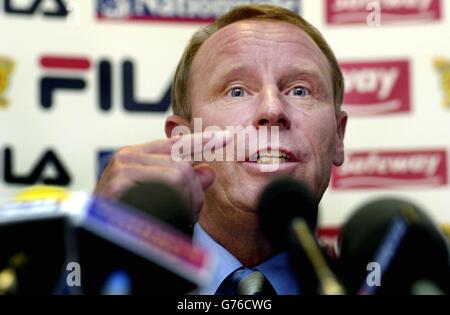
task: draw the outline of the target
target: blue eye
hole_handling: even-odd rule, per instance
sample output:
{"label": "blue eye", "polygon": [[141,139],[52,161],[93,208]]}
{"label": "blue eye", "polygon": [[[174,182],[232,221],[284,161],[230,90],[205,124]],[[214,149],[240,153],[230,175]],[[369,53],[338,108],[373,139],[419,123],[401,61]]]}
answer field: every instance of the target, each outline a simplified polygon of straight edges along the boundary
{"label": "blue eye", "polygon": [[233,88],[228,92],[231,97],[243,97],[245,94],[245,92],[243,88],[241,87],[235,87]]}
{"label": "blue eye", "polygon": [[305,97],[309,96],[310,94],[310,90],[305,87],[299,86],[292,88],[292,92],[294,96]]}

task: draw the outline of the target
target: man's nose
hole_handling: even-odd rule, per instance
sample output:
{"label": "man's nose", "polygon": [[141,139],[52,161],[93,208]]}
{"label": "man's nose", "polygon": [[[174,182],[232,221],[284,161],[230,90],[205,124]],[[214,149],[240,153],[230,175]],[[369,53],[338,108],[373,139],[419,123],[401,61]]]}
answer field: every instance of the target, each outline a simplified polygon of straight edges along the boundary
{"label": "man's nose", "polygon": [[253,124],[256,128],[263,126],[278,126],[281,130],[285,129],[289,129],[291,124],[289,117],[285,110],[285,105],[282,100],[280,95],[278,89],[269,88],[264,91],[264,93],[260,94],[260,98],[257,111],[254,119]]}

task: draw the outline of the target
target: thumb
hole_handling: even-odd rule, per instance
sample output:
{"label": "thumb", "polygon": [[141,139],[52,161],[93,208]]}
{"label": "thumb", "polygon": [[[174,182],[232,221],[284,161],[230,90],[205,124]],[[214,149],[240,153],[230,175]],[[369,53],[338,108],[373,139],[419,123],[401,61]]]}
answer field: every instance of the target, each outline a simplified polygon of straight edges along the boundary
{"label": "thumb", "polygon": [[200,165],[195,167],[194,166],[194,171],[197,176],[198,177],[201,184],[203,190],[205,190],[210,186],[211,186],[214,181],[215,177],[215,172],[213,168],[207,165]]}

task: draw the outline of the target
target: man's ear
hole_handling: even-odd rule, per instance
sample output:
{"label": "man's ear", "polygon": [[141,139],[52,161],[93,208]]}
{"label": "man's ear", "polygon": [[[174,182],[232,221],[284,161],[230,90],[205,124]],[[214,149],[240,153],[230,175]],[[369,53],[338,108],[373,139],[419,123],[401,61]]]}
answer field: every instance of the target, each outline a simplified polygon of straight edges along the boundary
{"label": "man's ear", "polygon": [[346,128],[348,116],[346,112],[344,111],[340,111],[336,116],[337,125],[336,136],[336,142],[335,153],[333,161],[334,166],[339,166],[343,164],[344,160],[344,139]]}
{"label": "man's ear", "polygon": [[165,126],[165,132],[168,139],[172,136],[172,132],[175,127],[180,126],[185,126],[189,128],[190,128],[190,121],[185,118],[182,117],[177,115],[171,115],[166,119]]}

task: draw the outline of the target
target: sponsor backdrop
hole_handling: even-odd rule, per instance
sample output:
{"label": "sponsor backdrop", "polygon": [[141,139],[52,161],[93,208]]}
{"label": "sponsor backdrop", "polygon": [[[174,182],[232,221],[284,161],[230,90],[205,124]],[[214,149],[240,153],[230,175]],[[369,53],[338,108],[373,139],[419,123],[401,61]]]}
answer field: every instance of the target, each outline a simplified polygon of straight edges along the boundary
{"label": "sponsor backdrop", "polygon": [[447,0],[380,0],[381,16],[377,15],[377,1],[329,0],[284,0],[262,1],[200,0],[0,0],[0,198],[9,198],[30,185],[41,184],[57,185],[69,190],[91,191],[101,170],[114,150],[128,144],[145,142],[163,137],[163,123],[170,110],[170,81],[181,53],[192,33],[234,5],[245,2],[267,2],[284,6],[300,13],[321,30],[334,49],[341,63],[346,81],[345,109],[350,113],[346,141],[347,156],[344,166],[334,170],[330,185],[321,205],[321,222],[329,234],[363,203],[373,198],[389,196],[405,197],[422,206],[441,224],[450,223],[450,189],[448,180],[450,137],[450,7]]}

